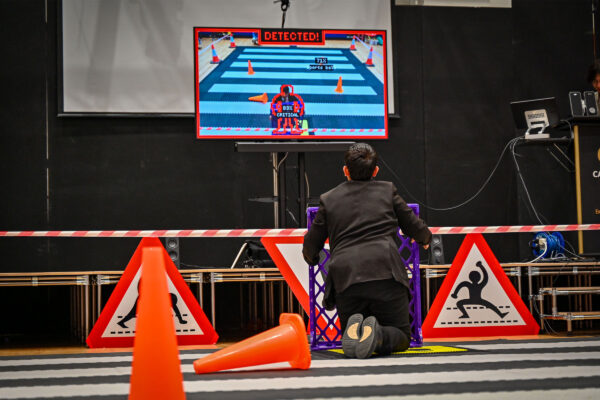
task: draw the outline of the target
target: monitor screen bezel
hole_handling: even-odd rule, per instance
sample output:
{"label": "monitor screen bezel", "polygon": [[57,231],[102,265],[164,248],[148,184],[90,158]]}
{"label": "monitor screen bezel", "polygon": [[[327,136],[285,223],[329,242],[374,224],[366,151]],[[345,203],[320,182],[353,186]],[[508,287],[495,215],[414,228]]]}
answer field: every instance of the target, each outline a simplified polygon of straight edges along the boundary
{"label": "monitor screen bezel", "polygon": [[[198,32],[240,32],[249,33],[256,32],[258,35],[260,29],[276,29],[278,28],[258,27],[253,28],[221,27],[193,27],[194,53],[194,74],[195,96],[194,105],[195,127],[196,139],[211,139],[234,140],[238,141],[247,140],[275,140],[279,141],[308,140],[387,140],[389,136],[388,84],[387,57],[387,30],[377,29],[321,29],[324,36],[329,33],[338,34],[353,34],[358,33],[382,35],[383,41],[382,48],[384,84],[383,90],[384,106],[384,134],[380,136],[364,135],[321,135],[317,136],[305,135],[237,135],[233,134],[221,135],[200,135],[200,120],[201,116],[199,108],[199,97],[198,52]],[[351,129],[339,129],[342,131]],[[224,128],[227,129],[236,129],[234,128]]]}

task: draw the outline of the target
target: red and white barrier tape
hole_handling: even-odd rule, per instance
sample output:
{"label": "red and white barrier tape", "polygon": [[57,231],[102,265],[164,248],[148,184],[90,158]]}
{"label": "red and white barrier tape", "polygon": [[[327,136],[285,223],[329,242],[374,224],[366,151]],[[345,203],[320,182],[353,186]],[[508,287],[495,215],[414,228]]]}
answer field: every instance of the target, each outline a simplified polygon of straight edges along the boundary
{"label": "red and white barrier tape", "polygon": [[254,237],[277,236],[303,236],[306,232],[305,228],[299,229],[231,229],[209,230],[122,230],[100,231],[0,231],[0,237],[101,237],[205,237]]}
{"label": "red and white barrier tape", "polygon": [[575,231],[596,230],[600,230],[600,224],[564,224],[562,225],[535,225],[513,226],[486,226],[464,227],[429,227],[433,234],[457,234],[480,233],[522,233],[548,231]]}
{"label": "red and white barrier tape", "polygon": [[[297,229],[231,229],[209,230],[122,230],[100,231],[0,231],[0,237],[121,237],[213,237],[217,238],[228,237],[243,237],[304,236],[306,229],[301,228]],[[570,224],[568,225],[536,225],[514,226],[488,226],[454,227],[429,227],[433,234],[504,233],[521,233],[547,231],[571,231],[600,230],[600,224]]]}

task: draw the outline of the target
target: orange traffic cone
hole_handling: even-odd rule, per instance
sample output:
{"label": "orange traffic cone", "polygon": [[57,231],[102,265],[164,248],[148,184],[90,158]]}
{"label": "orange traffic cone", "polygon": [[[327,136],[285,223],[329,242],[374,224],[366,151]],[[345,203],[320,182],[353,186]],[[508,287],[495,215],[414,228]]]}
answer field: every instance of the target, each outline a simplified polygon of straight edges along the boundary
{"label": "orange traffic cone", "polygon": [[365,63],[366,66],[370,67],[374,67],[373,60],[373,47],[371,46],[368,57],[367,61]]}
{"label": "orange traffic cone", "polygon": [[185,395],[176,337],[165,271],[162,249],[158,247],[143,248],[142,259],[142,274],[134,343],[129,399],[133,400],[142,399],[185,399]]}
{"label": "orange traffic cone", "polygon": [[335,92],[339,93],[343,93],[342,82],[342,77],[340,76],[338,80],[337,87],[336,86]]}
{"label": "orange traffic cone", "polygon": [[268,97],[266,93],[262,93],[264,94],[260,95],[249,97],[249,100],[258,102],[267,103],[268,99]]}
{"label": "orange traffic cone", "polygon": [[355,51],[357,50],[355,44],[355,38],[353,35],[351,45],[348,50]]}
{"label": "orange traffic cone", "polygon": [[311,362],[311,357],[306,336],[306,329],[303,320],[298,314],[282,313],[280,317],[280,325],[197,360],[193,363],[196,374],[214,372],[229,369],[288,361],[293,369],[309,369]]}
{"label": "orange traffic cone", "polygon": [[252,66],[251,61],[252,60],[248,60],[248,75],[253,75],[255,73]]}
{"label": "orange traffic cone", "polygon": [[211,60],[210,64],[219,64],[220,62],[220,60],[216,52],[216,50],[213,43],[212,45],[211,43],[212,58],[212,62]]}
{"label": "orange traffic cone", "polygon": [[233,34],[230,34],[230,46],[228,47],[232,48],[236,48],[236,44],[234,40]]}

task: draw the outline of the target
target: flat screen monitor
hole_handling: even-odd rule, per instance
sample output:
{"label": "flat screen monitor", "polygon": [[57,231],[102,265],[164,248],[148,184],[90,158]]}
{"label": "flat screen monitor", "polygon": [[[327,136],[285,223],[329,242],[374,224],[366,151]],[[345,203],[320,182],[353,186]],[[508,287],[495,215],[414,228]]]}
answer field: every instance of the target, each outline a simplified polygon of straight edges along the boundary
{"label": "flat screen monitor", "polygon": [[294,140],[329,139],[386,139],[388,135],[386,49],[386,30],[288,29],[248,28],[206,28],[196,27],[194,31],[196,137],[200,139],[290,139]]}
{"label": "flat screen monitor", "polygon": [[542,130],[546,127],[555,127],[560,121],[556,99],[552,97],[547,98],[534,99],[530,100],[516,101],[510,103],[515,124],[516,129],[521,130],[533,130],[540,129]]}

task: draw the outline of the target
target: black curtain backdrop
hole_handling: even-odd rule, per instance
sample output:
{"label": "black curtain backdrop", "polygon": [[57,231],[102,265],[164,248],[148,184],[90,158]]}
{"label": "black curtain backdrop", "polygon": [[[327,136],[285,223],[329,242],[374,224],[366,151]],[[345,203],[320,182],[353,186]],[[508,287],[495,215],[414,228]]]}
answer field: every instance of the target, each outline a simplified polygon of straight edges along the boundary
{"label": "black curtain backdrop", "polygon": [[[273,205],[248,200],[272,195],[272,171],[268,153],[235,153],[232,141],[196,141],[192,118],[58,117],[59,92],[59,53],[58,1],[29,0],[6,0],[0,3],[0,27],[3,61],[0,65],[2,92],[0,99],[1,230],[158,229],[262,228],[273,227]],[[393,7],[393,15],[399,119],[390,119],[390,140],[372,142],[391,170],[381,164],[380,179],[393,180],[407,201],[421,203],[423,216],[431,226],[466,225],[507,225],[536,223],[524,202],[512,162],[507,154],[486,189],[474,201],[453,210],[438,211],[425,207],[444,208],[462,203],[480,187],[491,171],[506,143],[515,136],[509,101],[551,96],[557,97],[562,118],[569,114],[567,91],[588,89],[584,74],[593,57],[591,1],[553,0],[514,0],[512,9],[425,7]],[[123,269],[138,242],[133,239],[46,239],[0,238],[2,272]],[[575,223],[574,174],[557,164],[544,145],[520,149],[523,174],[536,207],[550,223]],[[181,260],[186,265],[229,267],[243,240],[234,239],[185,239],[181,241]],[[312,198],[342,181],[342,153],[314,153],[305,156]],[[485,237],[501,261],[515,261],[527,256],[528,235],[489,235]],[[288,178],[288,203],[291,214],[298,215],[296,154],[290,154],[285,165]],[[450,262],[463,237],[447,235],[444,239],[446,259]],[[297,226],[290,216],[285,225]]]}

